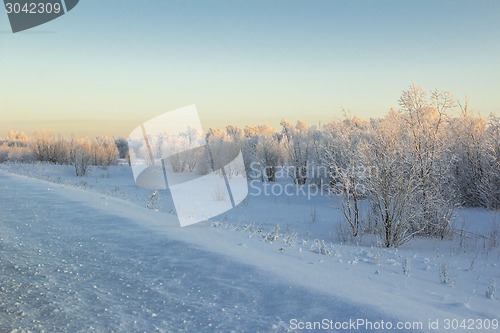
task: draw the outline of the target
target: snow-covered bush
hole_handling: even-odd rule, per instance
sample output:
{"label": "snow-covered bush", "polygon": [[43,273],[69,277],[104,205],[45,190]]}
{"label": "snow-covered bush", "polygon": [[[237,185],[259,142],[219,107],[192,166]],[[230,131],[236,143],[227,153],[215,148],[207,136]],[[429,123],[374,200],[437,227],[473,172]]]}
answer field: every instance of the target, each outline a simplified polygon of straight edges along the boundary
{"label": "snow-covered bush", "polygon": [[8,160],[9,150],[9,146],[4,143],[0,145],[0,163],[6,162]]}
{"label": "snow-covered bush", "polygon": [[439,268],[439,274],[440,282],[443,284],[450,284],[454,285],[455,283],[455,278],[451,275],[450,268],[448,263],[442,263]]}
{"label": "snow-covered bush", "polygon": [[35,157],[32,153],[30,148],[26,146],[18,146],[14,145],[10,146],[6,143],[0,144],[0,164],[7,161],[19,163],[30,163],[35,161]]}
{"label": "snow-covered bush", "polygon": [[411,265],[410,261],[406,258],[405,258],[402,263],[403,274],[406,276],[408,276],[410,275]]}
{"label": "snow-covered bush", "polygon": [[280,232],[281,226],[278,224],[273,230],[263,235],[264,242],[265,241],[270,243],[278,241],[281,237]]}
{"label": "snow-covered bush", "polygon": [[114,140],[111,138],[103,136],[95,138],[75,138],[67,139],[53,134],[47,130],[40,130],[35,133],[29,142],[28,145],[33,155],[35,160],[57,164],[70,164],[75,166],[76,174],[81,176],[86,174],[90,165],[103,166],[111,165],[116,163],[119,156],[119,152]]}
{"label": "snow-covered bush", "polygon": [[73,140],[71,144],[70,162],[74,167],[76,176],[81,177],[86,176],[90,169],[92,162],[92,142],[88,139],[81,139],[77,140]]}
{"label": "snow-covered bush", "polygon": [[296,245],[298,236],[298,233],[293,231],[290,227],[287,227],[286,231],[285,232],[282,236],[282,240],[284,244],[290,247],[294,247]]}
{"label": "snow-covered bush", "polygon": [[37,161],[54,163],[55,164],[67,164],[70,159],[70,142],[62,137],[54,135],[51,131],[45,130],[42,130],[35,132],[31,139],[29,144]]}
{"label": "snow-covered bush", "polygon": [[9,149],[7,159],[10,161],[20,163],[31,163],[35,161],[35,158],[30,148],[28,147],[21,147],[17,146],[19,147],[12,147]]}
{"label": "snow-covered bush", "polygon": [[26,163],[33,162],[35,158],[30,149],[28,145],[29,141],[29,137],[25,135],[23,131],[18,131],[10,130],[7,135],[6,140],[0,140],[0,163],[8,161],[19,163]]}
{"label": "snow-covered bush", "polygon": [[91,147],[92,165],[99,166],[108,166],[116,163],[119,156],[118,150],[113,139],[105,136],[101,136],[94,139],[89,139],[91,143]]}
{"label": "snow-covered bush", "polygon": [[332,256],[334,253],[333,249],[331,245],[326,245],[324,241],[325,240],[320,240],[316,239],[311,246],[310,251],[314,252],[315,253],[325,255]]}

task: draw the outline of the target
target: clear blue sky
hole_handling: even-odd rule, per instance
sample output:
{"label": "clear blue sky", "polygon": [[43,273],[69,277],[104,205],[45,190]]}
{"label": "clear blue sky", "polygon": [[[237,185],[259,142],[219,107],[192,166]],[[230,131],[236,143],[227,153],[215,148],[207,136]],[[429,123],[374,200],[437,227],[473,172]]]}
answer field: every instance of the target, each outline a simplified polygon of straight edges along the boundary
{"label": "clear blue sky", "polygon": [[61,18],[27,31],[12,35],[5,11],[0,14],[0,137],[11,128],[22,129],[29,133],[38,128],[48,128],[63,134],[91,135],[102,134],[126,136],[140,123],[154,116],[185,105],[197,104],[204,128],[268,123],[276,127],[283,118],[294,121],[302,118],[310,123],[326,122],[341,115],[341,107],[365,118],[382,116],[392,107],[396,107],[401,92],[413,82],[427,89],[448,90],[461,100],[468,96],[472,107],[483,114],[500,113],[500,1],[469,0],[427,1],[241,0],[170,1],[166,0],[81,0],[78,6]]}

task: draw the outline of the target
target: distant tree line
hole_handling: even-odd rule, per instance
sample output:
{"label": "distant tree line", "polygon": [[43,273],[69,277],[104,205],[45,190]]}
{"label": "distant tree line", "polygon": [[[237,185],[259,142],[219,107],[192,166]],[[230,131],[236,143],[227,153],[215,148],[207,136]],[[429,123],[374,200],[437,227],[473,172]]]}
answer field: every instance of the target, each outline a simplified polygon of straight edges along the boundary
{"label": "distant tree line", "polygon": [[15,131],[11,130],[8,134],[6,140],[0,140],[0,163],[5,161],[29,163],[30,162],[46,162],[54,164],[65,164],[74,165],[76,176],[83,176],[87,174],[91,166],[108,166],[116,163],[121,153],[125,158],[126,150],[124,147],[126,140],[122,139],[115,140],[111,138],[102,136],[93,138],[72,138],[68,139],[54,134],[47,130],[41,130],[34,133],[30,138],[21,131]]}

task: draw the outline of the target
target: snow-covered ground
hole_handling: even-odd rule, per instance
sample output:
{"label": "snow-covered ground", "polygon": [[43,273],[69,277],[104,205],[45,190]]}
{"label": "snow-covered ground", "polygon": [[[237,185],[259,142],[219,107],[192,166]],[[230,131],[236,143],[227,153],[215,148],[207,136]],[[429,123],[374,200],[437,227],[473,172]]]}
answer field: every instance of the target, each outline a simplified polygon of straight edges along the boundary
{"label": "snow-covered ground", "polygon": [[[256,194],[258,185],[250,189],[250,196],[235,209],[205,222],[181,228],[172,212],[172,201],[162,192],[150,202],[153,191],[137,188],[134,184],[130,167],[123,165],[94,169],[88,177],[74,177],[73,167],[37,164],[28,165],[11,164],[0,167],[0,332],[293,332],[319,321],[327,331],[351,332],[414,331],[434,332],[461,331],[500,332],[492,327],[500,320],[500,290],[492,297],[487,297],[487,290],[500,289],[500,238],[498,213],[477,209],[457,210],[455,238],[446,240],[415,239],[397,249],[386,249],[376,246],[376,238],[368,234],[359,244],[342,244],[337,236],[341,215],[336,199],[326,195],[307,198],[301,193],[293,196]],[[359,320],[360,327],[343,325],[345,329],[330,329]],[[406,329],[395,329],[399,321],[415,327]]]}

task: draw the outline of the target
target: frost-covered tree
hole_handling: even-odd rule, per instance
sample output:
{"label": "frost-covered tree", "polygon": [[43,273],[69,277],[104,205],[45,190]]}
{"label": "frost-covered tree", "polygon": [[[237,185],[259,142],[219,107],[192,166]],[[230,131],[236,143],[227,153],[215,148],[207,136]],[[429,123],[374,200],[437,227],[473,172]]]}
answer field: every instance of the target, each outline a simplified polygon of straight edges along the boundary
{"label": "frost-covered tree", "polygon": [[268,125],[258,126],[258,132],[256,150],[256,158],[263,171],[263,175],[265,175],[266,181],[272,182],[276,180],[276,173],[278,168],[283,162],[284,155],[281,135],[274,129]]}
{"label": "frost-covered tree", "polygon": [[418,187],[418,199],[420,214],[417,221],[424,229],[426,235],[444,237],[449,230],[450,225],[452,201],[449,193],[445,193],[443,185],[450,167],[449,160],[444,158],[449,156],[446,152],[446,122],[449,112],[455,105],[454,98],[447,92],[432,91],[430,95],[422,88],[412,84],[409,89],[403,92],[399,102],[401,107],[402,129],[409,149],[415,179]]}
{"label": "frost-covered tree", "polygon": [[418,215],[417,207],[418,181],[416,175],[417,167],[412,158],[411,153],[407,148],[407,144],[404,140],[402,133],[403,129],[401,117],[397,112],[391,111],[385,119],[372,121],[372,134],[370,139],[360,144],[360,155],[364,164],[370,168],[369,176],[366,185],[375,220],[380,225],[385,247],[396,247],[406,242],[413,236],[422,231],[416,223]]}
{"label": "frost-covered tree", "polygon": [[227,127],[226,125],[226,134],[229,139],[233,142],[237,144],[241,147],[242,144],[244,139],[245,134],[243,130],[237,126],[232,125],[228,125]]}
{"label": "frost-covered tree", "polygon": [[128,150],[128,142],[126,139],[122,138],[115,138],[115,144],[118,150],[119,154],[119,158],[123,159],[127,158],[129,153]]}
{"label": "frost-covered tree", "polygon": [[487,205],[486,206],[492,209],[500,209],[500,137],[500,117],[493,115],[489,116],[488,137],[487,143],[489,154],[488,153],[489,159],[488,170],[489,178],[491,179],[490,183],[490,187],[491,191],[488,191],[489,195],[487,201],[486,199]]}
{"label": "frost-covered tree", "polygon": [[259,178],[264,181],[262,169],[258,161],[257,154],[257,148],[259,140],[258,130],[258,126],[246,126],[243,131],[243,141],[241,147],[245,164],[247,177],[251,179]]}
{"label": "frost-covered tree", "polygon": [[10,130],[7,135],[5,140],[0,140],[0,163],[7,161],[18,162],[16,163],[31,162],[34,160],[34,156],[29,146],[29,139],[27,135],[22,131]]}
{"label": "frost-covered tree", "polygon": [[244,166],[241,166],[241,170],[230,164],[238,155],[240,147],[231,139],[224,130],[211,128],[206,135],[207,148],[207,152],[209,156],[210,166],[210,170],[218,170],[223,174],[230,177],[236,175],[245,173]]}
{"label": "frost-covered tree", "polygon": [[474,207],[500,208],[500,170],[499,147],[499,118],[492,116],[489,120],[474,113],[469,109],[467,100],[461,108],[461,115],[451,121],[449,143],[454,157],[451,172],[454,182],[454,188],[461,204]]}
{"label": "frost-covered tree", "polygon": [[308,177],[308,172],[309,160],[312,150],[312,143],[309,126],[304,121],[298,121],[294,126],[291,122],[284,120],[281,121],[283,139],[283,143],[287,153],[286,159],[290,177],[291,177],[295,184],[300,185],[306,184]]}
{"label": "frost-covered tree", "polygon": [[69,154],[70,148],[67,140],[59,136],[55,136],[51,131],[47,130],[42,130],[35,132],[30,141],[30,146],[35,157],[38,161],[54,163],[55,164],[64,164],[68,163],[69,159]]}
{"label": "frost-covered tree", "polygon": [[366,195],[366,179],[367,175],[365,167],[359,153],[359,145],[366,137],[368,123],[358,118],[347,118],[341,122],[332,122],[324,126],[324,132],[323,143],[320,150],[321,161],[328,171],[328,185],[333,192],[341,195],[342,209],[343,214],[350,227],[352,237],[358,236],[361,227],[360,200]]}
{"label": "frost-covered tree", "polygon": [[174,172],[178,173],[183,172],[193,172],[201,160],[203,153],[203,149],[198,148],[203,142],[203,134],[192,128],[187,128],[186,130],[174,136],[170,135],[165,138],[165,144],[170,156],[168,160]]}
{"label": "frost-covered tree", "polygon": [[76,176],[81,177],[87,175],[91,167],[93,157],[92,142],[91,138],[84,138],[76,139],[72,138],[70,146],[70,162],[74,167]]}
{"label": "frost-covered tree", "polygon": [[329,173],[323,162],[323,153],[325,138],[325,134],[324,128],[320,127],[311,127],[309,133],[309,135],[312,149],[308,158],[310,166],[310,171],[308,177],[308,181],[319,186],[323,186],[328,183],[329,179]]}
{"label": "frost-covered tree", "polygon": [[90,139],[92,160],[91,161],[92,165],[101,166],[108,166],[116,163],[119,156],[118,150],[113,139],[105,136],[101,136],[94,139]]}
{"label": "frost-covered tree", "polygon": [[27,135],[22,131],[10,130],[7,135],[7,136],[6,140],[9,146],[14,146],[23,147],[27,146],[29,139]]}

